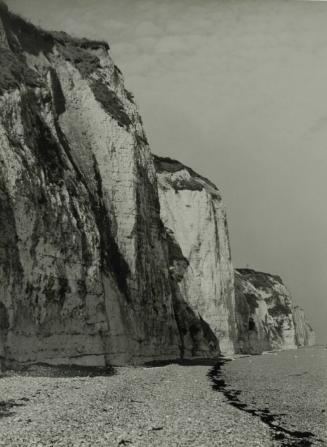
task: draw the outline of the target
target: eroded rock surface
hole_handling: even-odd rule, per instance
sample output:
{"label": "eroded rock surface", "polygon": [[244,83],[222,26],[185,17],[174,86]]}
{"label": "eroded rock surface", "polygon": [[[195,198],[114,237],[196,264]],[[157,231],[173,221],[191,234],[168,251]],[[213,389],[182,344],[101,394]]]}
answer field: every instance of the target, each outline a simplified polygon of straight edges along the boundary
{"label": "eroded rock surface", "polygon": [[293,306],[292,300],[289,292],[279,276],[255,271],[250,269],[239,269],[235,271],[235,283],[236,311],[238,331],[238,338],[237,342],[239,351],[245,353],[257,354],[265,351],[283,349],[292,349],[302,345],[310,345],[308,332],[308,326],[300,312],[298,307]]}
{"label": "eroded rock surface", "polygon": [[111,59],[107,43],[72,38],[63,33],[46,33],[9,12],[1,6],[0,59],[0,203],[1,240],[0,245],[0,299],[9,321],[1,330],[5,355],[8,360],[88,363],[95,364],[136,362],[156,358],[174,358],[180,355],[180,340],[173,307],[173,281],[170,276],[166,232],[160,221],[155,169],[133,96],[125,89],[122,75]]}
{"label": "eroded rock surface", "polygon": [[301,347],[306,346],[313,346],[315,343],[315,335],[314,331],[311,326],[308,322],[305,316],[304,310],[298,306],[293,307],[293,316],[296,334],[295,334],[297,346]]}
{"label": "eroded rock surface", "polygon": [[226,214],[218,188],[208,180],[193,171],[179,162],[166,158],[155,157],[155,164],[157,172],[161,215],[164,224],[173,234],[189,264],[188,268],[181,281],[180,289],[184,299],[194,311],[211,329],[219,341],[221,352],[225,354],[233,353],[236,334],[235,319],[234,284],[234,275],[231,256]]}
{"label": "eroded rock surface", "polygon": [[126,90],[121,72],[112,60],[106,43],[73,38],[64,33],[43,31],[0,6],[0,146],[0,221],[2,238],[0,244],[0,326],[0,355],[8,361],[89,364],[96,365],[133,363],[189,356],[212,356],[220,352],[216,336],[198,314],[185,302],[181,289],[181,281],[189,265],[174,238],[163,225],[160,216],[156,173],[152,157],[133,96]]}

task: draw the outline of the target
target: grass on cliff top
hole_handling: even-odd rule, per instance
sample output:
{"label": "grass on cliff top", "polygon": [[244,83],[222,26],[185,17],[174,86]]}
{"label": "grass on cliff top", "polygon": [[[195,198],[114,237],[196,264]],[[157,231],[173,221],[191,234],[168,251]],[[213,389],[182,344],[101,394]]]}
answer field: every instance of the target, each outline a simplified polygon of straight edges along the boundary
{"label": "grass on cliff top", "polygon": [[[172,159],[168,157],[161,157],[153,154],[154,164],[157,172],[160,173],[164,172],[175,173],[183,169],[187,170],[196,182],[196,178],[201,179],[218,192],[217,186],[208,179],[206,177],[202,176],[189,167],[176,160]],[[201,184],[201,190],[203,187]],[[185,189],[191,189],[190,187]]]}
{"label": "grass on cliff top", "polygon": [[277,302],[274,307],[269,308],[268,311],[271,316],[276,317],[280,316],[285,315],[291,314],[291,308],[288,306],[280,302]]}
{"label": "grass on cliff top", "polygon": [[73,37],[64,32],[51,32],[45,31],[41,28],[36,26],[18,15],[9,11],[5,4],[1,1],[0,6],[0,16],[8,43],[9,48],[1,47],[1,62],[0,84],[1,92],[7,89],[16,88],[20,83],[25,82],[29,86],[36,86],[40,85],[40,80],[38,80],[38,74],[27,66],[25,59],[24,52],[37,56],[41,51],[46,55],[51,53],[56,44],[64,58],[74,64],[84,78],[88,76],[99,68],[100,64],[99,58],[90,51],[101,47],[109,50],[109,46],[106,42]]}
{"label": "grass on cliff top", "polygon": [[85,38],[80,38],[74,37],[62,31],[46,31],[40,27],[33,24],[28,20],[9,10],[6,4],[1,0],[0,1],[0,14],[5,26],[7,33],[11,31],[15,34],[18,39],[22,49],[32,54],[36,55],[41,51],[47,53],[51,51],[55,43],[58,43],[62,45],[73,45],[85,49],[96,49],[100,47],[105,47],[108,51],[109,47],[107,42],[103,40],[93,40]]}
{"label": "grass on cliff top", "polygon": [[243,269],[237,269],[236,271],[244,278],[252,283],[254,287],[259,288],[271,288],[274,282],[276,281],[280,283],[280,284],[284,284],[281,278],[277,275],[256,271],[252,269],[249,269],[245,268]]}

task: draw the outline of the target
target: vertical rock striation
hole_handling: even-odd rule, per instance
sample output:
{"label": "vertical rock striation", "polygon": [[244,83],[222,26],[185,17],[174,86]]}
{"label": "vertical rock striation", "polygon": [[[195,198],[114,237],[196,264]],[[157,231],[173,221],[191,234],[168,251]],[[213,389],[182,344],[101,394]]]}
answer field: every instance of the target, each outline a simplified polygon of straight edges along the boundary
{"label": "vertical rock striation", "polygon": [[9,11],[2,5],[0,9],[0,147],[0,221],[1,231],[0,254],[1,348],[8,360],[86,363],[96,364],[136,362],[148,359],[178,357],[180,340],[173,306],[174,280],[170,277],[166,233],[160,220],[156,176],[149,148],[132,95],[125,89],[122,76],[110,57],[107,43],[72,38],[63,33],[48,33],[35,27]]}
{"label": "vertical rock striation", "polygon": [[295,328],[295,334],[296,342],[297,346],[301,347],[306,346],[313,346],[315,343],[315,334],[311,326],[307,321],[303,309],[296,305],[293,309],[293,316]]}
{"label": "vertical rock striation", "polygon": [[189,266],[181,282],[181,291],[184,299],[194,311],[211,329],[219,341],[221,352],[227,354],[233,353],[236,334],[234,295],[234,274],[232,265],[226,215],[219,191],[215,185],[179,162],[166,158],[155,157],[160,201],[161,217],[165,226],[173,233],[175,238],[188,262]]}

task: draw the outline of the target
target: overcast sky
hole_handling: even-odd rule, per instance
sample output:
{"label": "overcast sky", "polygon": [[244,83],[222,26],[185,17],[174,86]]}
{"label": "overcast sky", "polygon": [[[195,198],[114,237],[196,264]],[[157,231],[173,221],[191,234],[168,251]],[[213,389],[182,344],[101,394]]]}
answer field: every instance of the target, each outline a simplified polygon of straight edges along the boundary
{"label": "overcast sky", "polygon": [[296,302],[303,306],[318,335],[320,342],[327,342],[327,237],[327,175],[327,2],[220,0],[45,0],[6,0],[9,6],[43,27],[63,30],[78,35],[108,40],[115,60],[124,73],[127,86],[136,96],[153,153],[179,159],[212,180],[221,188],[228,212],[234,265],[238,267],[250,266],[259,270],[280,274],[291,291]]}

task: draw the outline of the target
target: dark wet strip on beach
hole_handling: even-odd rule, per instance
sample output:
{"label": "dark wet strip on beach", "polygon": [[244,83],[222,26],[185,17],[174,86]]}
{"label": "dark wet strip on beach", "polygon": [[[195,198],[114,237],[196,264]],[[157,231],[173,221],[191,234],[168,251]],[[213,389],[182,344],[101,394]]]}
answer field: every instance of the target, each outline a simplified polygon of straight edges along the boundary
{"label": "dark wet strip on beach", "polygon": [[0,419],[2,418],[11,416],[15,414],[15,412],[11,411],[14,407],[20,407],[25,405],[22,403],[16,403],[16,402],[12,400],[7,400],[9,401],[0,401]]}
{"label": "dark wet strip on beach", "polygon": [[241,401],[238,397],[242,391],[228,388],[228,386],[223,378],[221,369],[224,364],[231,360],[222,359],[209,371],[208,376],[212,382],[213,389],[222,393],[228,400],[229,404],[253,416],[258,417],[270,428],[273,439],[280,442],[280,445],[284,447],[308,447],[318,443],[323,443],[323,441],[315,437],[314,433],[307,431],[302,431],[290,430],[279,425],[279,417],[284,415],[282,414],[271,414],[268,408],[260,409],[255,409],[251,408],[246,404],[241,402]]}

